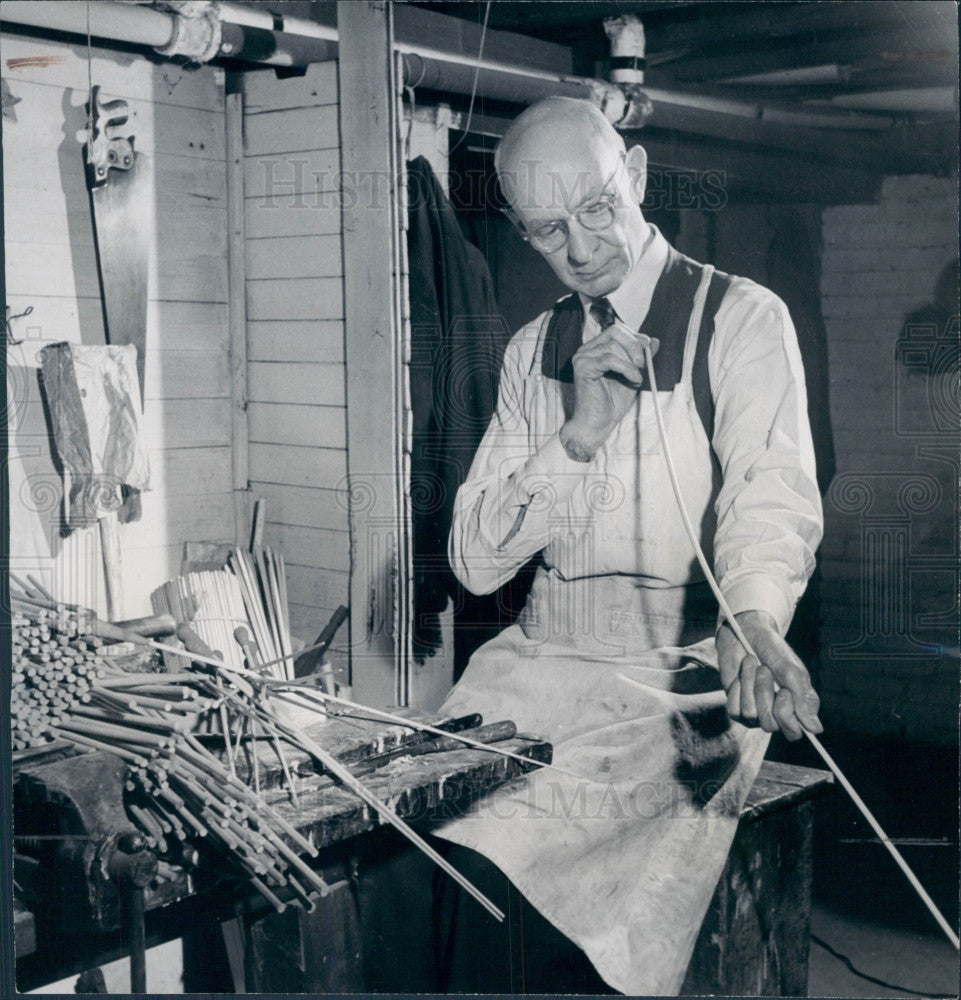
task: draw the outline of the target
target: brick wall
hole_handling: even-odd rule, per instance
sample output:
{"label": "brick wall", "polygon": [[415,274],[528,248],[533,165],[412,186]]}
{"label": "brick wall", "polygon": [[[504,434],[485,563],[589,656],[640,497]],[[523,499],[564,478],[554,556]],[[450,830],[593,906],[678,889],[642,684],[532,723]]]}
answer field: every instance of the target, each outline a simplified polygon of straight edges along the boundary
{"label": "brick wall", "polygon": [[958,534],[958,333],[928,312],[901,338],[906,316],[932,302],[938,273],[957,253],[957,180],[906,175],[886,179],[879,204],[825,208],[822,218],[822,306],[828,334],[832,413],[838,472],[825,502],[826,532],[822,548],[820,689],[827,719],[858,732],[899,735],[935,742],[956,740],[958,703]]}

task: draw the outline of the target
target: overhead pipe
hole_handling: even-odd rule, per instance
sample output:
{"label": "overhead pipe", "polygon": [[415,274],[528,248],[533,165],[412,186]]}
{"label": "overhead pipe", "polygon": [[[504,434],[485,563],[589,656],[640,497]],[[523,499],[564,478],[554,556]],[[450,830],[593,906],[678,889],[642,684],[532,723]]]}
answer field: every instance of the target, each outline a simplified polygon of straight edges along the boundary
{"label": "overhead pipe", "polygon": [[893,89],[881,89],[856,93],[836,95],[826,99],[827,103],[835,107],[862,110],[921,113],[930,112],[956,112],[958,108],[958,95],[957,88],[953,86]]}
{"label": "overhead pipe", "polygon": [[[148,46],[167,56],[183,56],[201,63],[217,57],[249,61],[276,67],[300,67],[337,57],[338,29],[299,18],[289,18],[234,3],[197,5],[176,0],[166,3],[170,11],[108,0],[80,3],[75,0],[5,0],[0,5],[0,20],[84,36],[88,33],[97,38]],[[754,102],[644,87],[637,83],[617,83],[565,75],[486,60],[477,68],[477,59],[443,52],[406,40],[396,40],[395,47],[402,55],[405,85],[468,94],[475,90],[480,97],[528,104],[552,94],[591,99],[618,129],[639,128],[652,110],[659,123],[669,127],[691,113],[703,112],[804,127],[884,130],[894,122],[889,118],[852,112],[844,114],[769,108]],[[643,54],[615,56],[614,61],[633,58],[633,66],[612,66],[642,75]],[[624,37],[639,39],[643,47],[643,31],[629,30]]]}
{"label": "overhead pipe", "polygon": [[[590,99],[599,106],[615,127],[623,130],[641,128],[649,116],[661,120],[657,123],[669,126],[689,112],[702,112],[805,128],[836,128],[883,131],[895,123],[891,118],[850,113],[803,111],[767,106],[757,102],[673,91],[643,86],[645,61],[643,25],[635,15],[624,15],[605,20],[605,29],[612,41],[611,82],[563,75],[484,60],[477,75],[476,93],[482,97],[530,104],[546,96],[566,96]],[[476,60],[431,49],[397,39],[394,47],[404,54],[404,85],[463,94],[471,93],[477,67]]]}
{"label": "overhead pipe", "polygon": [[79,3],[74,0],[49,0],[39,3],[32,0],[4,0],[0,5],[0,21],[87,36],[88,28],[91,36],[131,44],[144,45],[159,49],[166,46],[173,40],[175,32],[175,17],[168,13],[140,6],[116,3]]}
{"label": "overhead pipe", "polygon": [[515,73],[482,63],[478,72],[476,61],[455,57],[432,58],[398,44],[402,54],[404,84],[411,87],[469,95],[476,88],[477,95],[489,99],[529,104],[549,96],[563,96],[590,100],[597,105],[612,124],[621,129],[639,128],[649,113],[637,97],[606,81],[538,72]]}
{"label": "overhead pipe", "polygon": [[840,114],[836,112],[798,111],[789,108],[775,107],[757,102],[737,99],[671,91],[659,88],[645,87],[645,91],[654,104],[655,112],[674,112],[675,117],[686,112],[710,112],[718,115],[807,128],[847,129],[876,131],[888,129],[895,124],[893,118],[870,115],[860,115],[854,112]]}
{"label": "overhead pipe", "polygon": [[339,36],[338,29],[334,26],[323,24],[303,18],[289,16],[283,13],[283,5],[278,5],[275,12],[241,3],[223,2],[219,4],[218,15],[222,21],[264,30],[270,30],[307,38],[337,43]]}
{"label": "overhead pipe", "polygon": [[792,68],[724,78],[720,83],[726,86],[731,85],[780,86],[789,87],[807,85],[832,85],[847,84],[850,80],[853,70],[853,66],[828,63],[814,66]]}
{"label": "overhead pipe", "polygon": [[60,32],[110,41],[150,47],[165,57],[183,57],[202,64],[216,58],[238,59],[278,67],[299,67],[337,57],[336,31],[308,36],[296,32],[272,30],[273,20],[266,14],[267,24],[236,23],[218,18],[217,6],[211,4],[200,6],[172,0],[166,4],[172,10],[158,10],[139,4],[120,3],[107,0],[83,3],[72,0],[4,0],[0,5],[0,21]]}

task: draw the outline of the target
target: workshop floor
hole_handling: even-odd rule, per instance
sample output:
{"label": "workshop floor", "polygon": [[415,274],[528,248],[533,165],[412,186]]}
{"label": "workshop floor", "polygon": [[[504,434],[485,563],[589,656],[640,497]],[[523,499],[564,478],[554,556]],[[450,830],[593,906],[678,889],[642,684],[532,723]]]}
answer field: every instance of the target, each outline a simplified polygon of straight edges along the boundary
{"label": "workshop floor", "polygon": [[[809,967],[808,995],[812,997],[876,998],[926,996],[958,997],[958,954],[944,936],[866,922],[834,912],[817,904],[812,911],[812,940]],[[834,950],[834,956],[817,941],[822,941]],[[846,958],[861,975],[856,974],[840,956]],[[868,980],[865,975],[884,982],[887,986]]]}
{"label": "workshop floor", "polygon": [[[836,787],[819,800],[815,812],[813,901],[808,994],[813,997],[898,997],[959,995],[959,957],[895,864],[841,789]],[[845,735],[830,733],[830,752],[868,805],[952,926],[958,928],[958,750]],[[769,756],[810,767],[824,767],[808,744],[792,745],[773,742]]]}

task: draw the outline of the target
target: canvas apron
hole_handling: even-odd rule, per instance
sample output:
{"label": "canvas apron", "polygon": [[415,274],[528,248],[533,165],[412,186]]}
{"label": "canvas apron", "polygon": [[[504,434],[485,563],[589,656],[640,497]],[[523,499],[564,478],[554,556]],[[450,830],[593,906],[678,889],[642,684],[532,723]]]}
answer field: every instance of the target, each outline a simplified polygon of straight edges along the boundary
{"label": "canvas apron", "polygon": [[[494,793],[436,833],[481,853],[498,866],[541,914],[582,949],[609,986],[628,994],[673,995],[680,989],[698,931],[726,859],[744,798],[752,785],[767,745],[767,734],[729,721],[720,687],[713,636],[717,612],[703,581],[691,583],[696,563],[676,509],[657,432],[651,392],[642,392],[605,447],[601,463],[614,486],[606,491],[595,483],[572,501],[569,532],[549,549],[518,622],[479,649],[440,711],[451,716],[481,711],[486,721],[514,719],[520,732],[551,741],[556,764],[579,775],[577,779],[544,768]],[[706,267],[692,307],[679,384],[659,396],[671,447],[694,524],[713,524],[711,446],[694,405],[690,375],[711,269]],[[574,576],[600,550],[629,555],[642,573]],[[538,392],[558,392],[537,378]]]}

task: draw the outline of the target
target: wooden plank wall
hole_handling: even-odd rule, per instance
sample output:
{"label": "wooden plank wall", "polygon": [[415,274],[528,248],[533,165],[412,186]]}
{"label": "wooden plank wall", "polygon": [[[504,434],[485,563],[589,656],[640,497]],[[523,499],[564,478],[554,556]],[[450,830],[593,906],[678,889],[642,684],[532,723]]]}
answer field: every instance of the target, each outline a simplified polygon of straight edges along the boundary
{"label": "wooden plank wall", "polygon": [[[125,611],[130,616],[149,612],[149,591],[178,572],[183,540],[233,540],[231,425],[228,324],[224,90],[222,70],[152,63],[144,58],[93,48],[89,68],[93,83],[101,85],[106,99],[126,98],[137,150],[149,156],[152,193],[144,436],[149,448],[153,489],[143,496],[143,520],[120,527],[124,557]],[[40,571],[61,596],[104,609],[97,531],[77,532],[65,541],[58,536],[60,481],[51,459],[37,377],[37,353],[44,344],[65,340],[97,345],[104,342],[99,283],[82,156],[88,86],[87,47],[4,34],[2,72],[17,102],[3,122],[4,196],[8,303],[15,315],[32,306],[31,316],[14,322],[14,334],[25,341],[7,352],[10,405],[11,566],[16,571]]]}
{"label": "wooden plank wall", "polygon": [[[343,273],[341,237],[341,193],[337,63],[312,64],[305,76],[279,80],[272,69],[244,74],[244,95],[249,461],[252,494],[267,499],[265,542],[283,552],[286,562],[293,634],[313,641],[338,605],[348,603],[349,538],[346,492],[346,430]],[[338,637],[340,647],[347,645],[346,626]]]}

